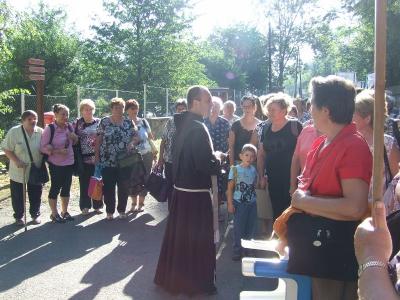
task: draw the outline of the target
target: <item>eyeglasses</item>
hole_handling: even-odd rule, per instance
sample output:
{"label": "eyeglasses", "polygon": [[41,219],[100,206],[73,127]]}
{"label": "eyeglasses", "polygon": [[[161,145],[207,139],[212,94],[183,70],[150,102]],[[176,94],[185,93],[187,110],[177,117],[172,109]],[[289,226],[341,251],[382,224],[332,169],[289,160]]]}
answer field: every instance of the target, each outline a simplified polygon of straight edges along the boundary
{"label": "eyeglasses", "polygon": [[241,106],[244,110],[245,109],[253,108],[253,106],[251,105],[243,105]]}

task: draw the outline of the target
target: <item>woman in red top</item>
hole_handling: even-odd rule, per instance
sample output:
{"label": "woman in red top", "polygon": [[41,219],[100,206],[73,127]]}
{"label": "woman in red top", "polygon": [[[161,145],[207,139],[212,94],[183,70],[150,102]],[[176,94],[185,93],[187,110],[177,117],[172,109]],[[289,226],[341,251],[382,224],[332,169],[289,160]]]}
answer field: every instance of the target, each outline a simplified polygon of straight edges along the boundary
{"label": "woman in red top", "polygon": [[[356,224],[339,231],[339,235],[351,237],[347,244],[333,245],[335,233],[332,229],[317,230],[316,236],[312,247],[331,248],[323,251],[337,252],[342,248],[349,249],[345,257],[336,258],[334,253],[331,258],[320,262],[316,256],[311,259],[322,270],[321,275],[308,274],[300,269],[299,273],[313,276],[313,299],[357,299],[357,264],[355,260],[352,241],[356,225],[368,213],[368,193],[370,180],[372,173],[372,157],[367,144],[363,137],[357,132],[352,120],[355,104],[355,89],[352,83],[342,78],[335,76],[313,78],[310,84],[312,109],[311,111],[315,128],[323,134],[314,143],[308,155],[303,173],[299,178],[298,188],[292,195],[292,207],[300,210],[314,217],[323,217],[336,224],[333,229],[349,223]],[[296,248],[294,243],[298,236],[309,234],[293,227],[295,219],[305,214],[293,214],[288,221],[288,239],[290,251],[289,265]],[[340,269],[341,261],[351,261],[343,266],[345,271]],[[299,261],[294,261],[292,265],[302,265]],[[292,235],[297,229],[296,236]]]}

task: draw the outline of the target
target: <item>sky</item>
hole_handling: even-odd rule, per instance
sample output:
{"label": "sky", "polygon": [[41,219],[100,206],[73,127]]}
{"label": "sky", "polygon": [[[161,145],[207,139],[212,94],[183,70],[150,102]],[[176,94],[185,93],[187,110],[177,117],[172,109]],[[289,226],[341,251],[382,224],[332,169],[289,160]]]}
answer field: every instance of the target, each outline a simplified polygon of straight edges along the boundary
{"label": "sky", "polygon": [[[193,24],[193,33],[200,38],[205,38],[217,27],[224,28],[236,23],[242,23],[252,25],[257,25],[266,28],[265,19],[264,15],[256,5],[256,0],[196,0],[196,4],[195,8],[196,14],[196,18]],[[90,36],[90,25],[97,20],[106,18],[106,13],[104,12],[102,4],[103,0],[44,0],[51,7],[62,7],[66,10],[68,18],[68,23],[72,25],[85,36]],[[8,4],[18,10],[23,11],[30,7],[36,7],[40,0],[8,0]],[[301,50],[303,61],[308,62],[312,60],[313,55],[311,49],[306,47]],[[338,5],[339,1],[329,0],[320,0],[324,9]]]}
{"label": "sky", "polygon": [[[256,24],[257,19],[253,16],[257,13],[253,0],[241,0],[237,1],[227,0],[198,0],[196,4],[196,12],[197,18],[193,24],[193,28],[195,35],[203,38],[207,37],[214,27],[227,27],[234,23],[240,22],[252,24]],[[51,7],[62,7],[66,9],[68,16],[68,20],[71,24],[75,24],[76,28],[85,34],[90,33],[89,28],[93,18],[97,19],[97,16],[104,19],[105,13],[102,6],[102,0],[44,0]],[[10,5],[20,11],[22,11],[30,7],[35,6],[39,3],[39,0],[7,0]],[[264,16],[258,13],[258,19]]]}

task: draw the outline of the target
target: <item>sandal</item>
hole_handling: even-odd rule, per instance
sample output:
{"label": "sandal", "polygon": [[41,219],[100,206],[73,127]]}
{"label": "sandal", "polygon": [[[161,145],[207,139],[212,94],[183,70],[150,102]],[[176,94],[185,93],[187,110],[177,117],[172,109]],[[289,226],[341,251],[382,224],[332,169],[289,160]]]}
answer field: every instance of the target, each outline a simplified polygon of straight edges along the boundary
{"label": "sandal", "polygon": [[140,205],[137,205],[135,208],[135,212],[143,212],[144,210],[144,204]]}
{"label": "sandal", "polygon": [[66,222],[65,219],[61,218],[62,217],[58,214],[54,216],[52,215],[50,215],[50,220],[51,218],[52,223],[64,223]]}
{"label": "sandal", "polygon": [[67,221],[72,221],[75,219],[67,212],[63,213],[65,214],[61,213],[62,218]]}

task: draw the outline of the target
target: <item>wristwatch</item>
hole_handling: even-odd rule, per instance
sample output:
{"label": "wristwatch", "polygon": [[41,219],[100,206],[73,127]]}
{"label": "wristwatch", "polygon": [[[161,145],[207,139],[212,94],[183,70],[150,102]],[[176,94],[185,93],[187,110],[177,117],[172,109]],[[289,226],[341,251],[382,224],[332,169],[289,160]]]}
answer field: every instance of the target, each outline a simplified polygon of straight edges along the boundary
{"label": "wristwatch", "polygon": [[369,261],[363,264],[359,265],[358,272],[358,277],[360,277],[364,270],[370,267],[375,267],[386,268],[387,270],[388,264],[386,263],[381,261],[375,260],[373,261]]}

